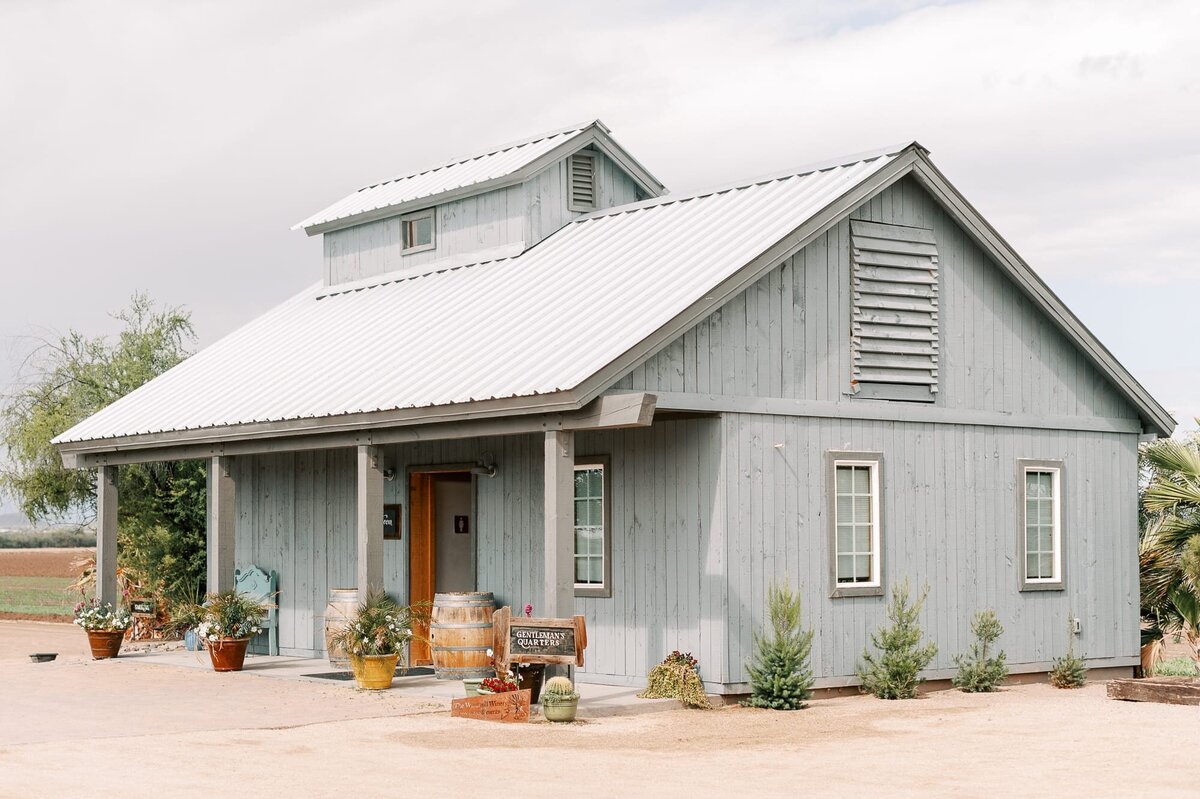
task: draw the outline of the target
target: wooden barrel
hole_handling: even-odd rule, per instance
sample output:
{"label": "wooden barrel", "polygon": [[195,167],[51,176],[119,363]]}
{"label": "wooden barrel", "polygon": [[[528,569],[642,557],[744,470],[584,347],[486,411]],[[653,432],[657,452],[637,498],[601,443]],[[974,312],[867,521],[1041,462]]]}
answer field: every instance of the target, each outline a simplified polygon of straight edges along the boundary
{"label": "wooden barrel", "polygon": [[329,592],[329,600],[325,612],[325,642],[328,659],[331,665],[340,668],[350,668],[349,656],[339,647],[333,645],[331,639],[335,633],[345,627],[349,620],[354,614],[359,603],[357,588],[332,588]]}
{"label": "wooden barrel", "polygon": [[430,634],[433,664],[436,678],[440,680],[459,680],[493,676],[494,672],[488,652],[493,643],[493,628],[492,617],[496,606],[492,592],[470,592],[466,593],[436,593],[434,597]]}

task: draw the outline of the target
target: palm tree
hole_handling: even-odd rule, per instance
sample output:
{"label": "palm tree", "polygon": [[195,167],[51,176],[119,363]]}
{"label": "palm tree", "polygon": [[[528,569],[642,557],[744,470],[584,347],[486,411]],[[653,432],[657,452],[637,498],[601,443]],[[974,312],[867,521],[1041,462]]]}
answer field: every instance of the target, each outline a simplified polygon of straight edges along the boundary
{"label": "palm tree", "polygon": [[1193,437],[1187,440],[1163,439],[1142,447],[1143,467],[1148,478],[1142,497],[1142,519],[1139,547],[1141,610],[1145,631],[1142,642],[1150,644],[1148,664],[1144,649],[1143,666],[1152,665],[1158,658],[1163,637],[1168,634],[1183,636],[1192,648],[1194,658],[1200,661],[1200,439]]}

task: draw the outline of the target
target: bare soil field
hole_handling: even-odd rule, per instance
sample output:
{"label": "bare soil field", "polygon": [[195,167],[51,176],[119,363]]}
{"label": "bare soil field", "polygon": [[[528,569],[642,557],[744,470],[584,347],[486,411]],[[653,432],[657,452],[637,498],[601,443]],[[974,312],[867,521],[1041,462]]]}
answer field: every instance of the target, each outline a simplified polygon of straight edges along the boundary
{"label": "bare soil field", "polygon": [[[805,711],[782,713],[733,707],[710,711],[664,710],[636,704],[613,715],[596,715],[583,701],[577,725],[499,725],[450,717],[444,702],[398,690],[370,693],[348,687],[152,664],[147,657],[94,662],[65,652],[82,638],[77,631],[27,623],[0,623],[0,796],[52,795],[216,796],[263,786],[282,796],[482,795],[502,790],[524,796],[619,797],[785,796],[859,794],[876,796],[1107,797],[1195,795],[1194,774],[1187,768],[1161,768],[1163,745],[1182,753],[1200,747],[1200,708],[1108,701],[1102,682],[1071,692],[1031,683],[980,696],[944,690],[908,702],[886,702],[858,695],[817,700]],[[55,663],[32,664],[16,655],[40,643],[64,653]]]}
{"label": "bare soil field", "polygon": [[70,619],[71,608],[80,598],[66,590],[78,574],[72,563],[94,551],[86,548],[41,548],[37,549],[0,549],[0,619],[33,619],[63,621]]}

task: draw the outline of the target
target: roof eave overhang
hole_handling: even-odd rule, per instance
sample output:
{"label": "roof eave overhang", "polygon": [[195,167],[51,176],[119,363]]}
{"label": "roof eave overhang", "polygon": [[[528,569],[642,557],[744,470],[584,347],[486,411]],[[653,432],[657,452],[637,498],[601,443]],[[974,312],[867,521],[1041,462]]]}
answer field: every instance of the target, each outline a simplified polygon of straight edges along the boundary
{"label": "roof eave overhang", "polygon": [[602,123],[596,122],[558,146],[511,173],[489,180],[479,182],[395,204],[308,226],[296,225],[292,229],[302,228],[309,237],[388,218],[522,183],[537,173],[572,153],[593,144],[631,176],[647,194],[657,197],[665,194],[665,186],[636,159],[612,138]]}
{"label": "roof eave overhang", "polygon": [[488,435],[509,435],[554,430],[608,429],[647,426],[653,421],[657,397],[645,391],[580,400],[578,393],[568,391],[530,397],[473,402],[424,408],[193,429],[70,442],[57,445],[65,467],[77,468],[270,452],[336,448],[359,445],[450,439]]}

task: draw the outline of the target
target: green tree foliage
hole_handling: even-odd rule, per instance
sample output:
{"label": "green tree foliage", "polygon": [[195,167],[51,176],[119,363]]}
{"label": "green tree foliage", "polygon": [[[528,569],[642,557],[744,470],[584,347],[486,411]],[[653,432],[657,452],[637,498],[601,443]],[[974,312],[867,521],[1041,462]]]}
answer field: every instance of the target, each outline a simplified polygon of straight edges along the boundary
{"label": "green tree foliage", "polygon": [[711,708],[699,674],[699,662],[688,652],[681,653],[677,649],[666,657],[664,661],[652,668],[648,675],[646,689],[637,696],[641,698],[676,698],[686,706],[701,709]]}
{"label": "green tree foliage", "polygon": [[863,661],[856,672],[864,690],[882,699],[910,699],[915,697],[921,680],[917,675],[936,657],[937,647],[932,642],[921,646],[922,632],[917,619],[929,592],[926,585],[915,602],[910,602],[908,579],[893,586],[887,613],[891,626],[882,627],[871,636],[872,645],[880,652],[876,656],[868,650],[863,652]]}
{"label": "green tree foliage", "polygon": [[751,696],[743,703],[748,706],[780,710],[794,710],[803,708],[812,691],[813,676],[809,661],[814,632],[801,628],[801,598],[786,585],[771,587],[767,598],[771,630],[769,636],[754,632],[755,650],[751,660],[746,666],[752,690]]}
{"label": "green tree foliage", "polygon": [[[0,465],[0,489],[15,498],[26,517],[42,520],[95,516],[95,472],[65,468],[51,439],[187,358],[194,335],[189,312],[157,306],[144,295],[135,295],[128,308],[114,316],[123,326],[117,338],[88,337],[74,330],[42,342],[26,361],[20,386],[0,408],[0,442],[8,449],[9,461]],[[142,589],[170,599],[191,599],[203,592],[205,529],[205,470],[201,460],[170,463],[123,466],[119,473],[119,561]]]}
{"label": "green tree foliage", "polygon": [[1003,628],[995,612],[989,609],[976,614],[970,627],[976,638],[968,655],[955,655],[954,660],[958,670],[952,681],[955,686],[965,692],[993,692],[1008,676],[1005,653],[1002,651],[992,656],[990,649],[1003,633]]}
{"label": "green tree foliage", "polygon": [[1193,648],[1193,657],[1200,658],[1200,614],[1191,611],[1200,606],[1200,440],[1194,437],[1185,440],[1163,439],[1144,446],[1141,451],[1143,482],[1139,551],[1141,609],[1146,643],[1156,643],[1166,635],[1183,636]]}
{"label": "green tree foliage", "polygon": [[1081,687],[1085,684],[1087,667],[1085,661],[1076,655],[1074,649],[1074,625],[1068,618],[1068,646],[1066,654],[1053,660],[1051,669],[1049,673],[1049,681],[1056,688],[1068,689]]}

